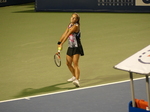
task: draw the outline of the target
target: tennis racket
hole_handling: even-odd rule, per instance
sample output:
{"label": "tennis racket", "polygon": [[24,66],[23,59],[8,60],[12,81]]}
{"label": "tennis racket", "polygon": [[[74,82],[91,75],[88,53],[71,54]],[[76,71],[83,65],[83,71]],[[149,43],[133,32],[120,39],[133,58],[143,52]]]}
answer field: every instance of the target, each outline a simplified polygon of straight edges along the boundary
{"label": "tennis racket", "polygon": [[60,54],[60,50],[58,50],[58,51],[54,56],[54,61],[57,67],[60,67],[61,65],[61,59]]}

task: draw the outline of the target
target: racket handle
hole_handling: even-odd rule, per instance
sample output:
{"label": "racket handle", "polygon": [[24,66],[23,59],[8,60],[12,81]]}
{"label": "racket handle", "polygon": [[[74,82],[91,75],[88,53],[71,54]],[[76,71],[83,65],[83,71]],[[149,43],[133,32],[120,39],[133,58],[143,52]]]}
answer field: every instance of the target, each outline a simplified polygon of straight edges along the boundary
{"label": "racket handle", "polygon": [[58,50],[58,53],[60,53],[60,50]]}

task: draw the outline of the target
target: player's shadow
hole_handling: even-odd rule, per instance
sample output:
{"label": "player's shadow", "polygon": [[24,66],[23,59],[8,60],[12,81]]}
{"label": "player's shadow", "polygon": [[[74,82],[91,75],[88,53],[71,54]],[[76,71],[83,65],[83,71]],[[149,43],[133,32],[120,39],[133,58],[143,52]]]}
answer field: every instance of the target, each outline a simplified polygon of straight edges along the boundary
{"label": "player's shadow", "polygon": [[46,93],[60,90],[64,90],[68,89],[66,90],[74,89],[77,87],[66,88],[62,88],[58,87],[58,86],[66,84],[68,84],[68,82],[65,83],[62,83],[49,86],[37,89],[29,88],[22,90],[18,95],[14,96],[15,98],[24,97],[28,96],[35,95],[43,93],[43,94]]}

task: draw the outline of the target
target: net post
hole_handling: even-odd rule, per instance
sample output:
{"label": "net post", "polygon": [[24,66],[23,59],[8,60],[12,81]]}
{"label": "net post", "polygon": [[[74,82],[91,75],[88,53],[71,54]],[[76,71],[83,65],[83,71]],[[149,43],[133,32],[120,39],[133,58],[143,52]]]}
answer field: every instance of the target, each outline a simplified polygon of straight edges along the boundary
{"label": "net post", "polygon": [[132,72],[129,72],[130,80],[131,93],[132,99],[132,106],[135,107],[135,98],[134,87],[133,76]]}
{"label": "net post", "polygon": [[148,105],[149,110],[150,108],[150,94],[149,81],[149,77],[150,76],[146,75],[146,89],[147,93]]}

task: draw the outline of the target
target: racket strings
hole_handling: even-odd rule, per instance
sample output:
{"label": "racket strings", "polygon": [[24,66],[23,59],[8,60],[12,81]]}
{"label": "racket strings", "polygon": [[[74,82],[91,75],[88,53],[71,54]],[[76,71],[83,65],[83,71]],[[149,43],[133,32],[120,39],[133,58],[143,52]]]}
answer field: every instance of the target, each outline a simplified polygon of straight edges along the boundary
{"label": "racket strings", "polygon": [[59,67],[61,66],[61,59],[59,54],[55,54],[54,57],[55,64]]}

